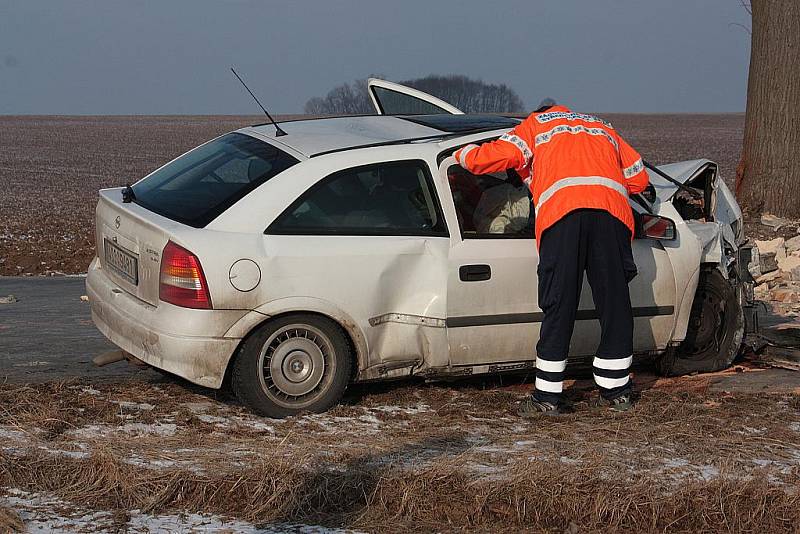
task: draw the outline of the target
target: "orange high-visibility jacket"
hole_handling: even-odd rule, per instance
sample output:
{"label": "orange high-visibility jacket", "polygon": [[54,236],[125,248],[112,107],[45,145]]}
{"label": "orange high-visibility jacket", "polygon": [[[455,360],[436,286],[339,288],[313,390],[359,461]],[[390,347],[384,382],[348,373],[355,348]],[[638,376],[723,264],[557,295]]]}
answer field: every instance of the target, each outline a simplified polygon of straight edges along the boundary
{"label": "orange high-visibility jacket", "polygon": [[586,208],[605,210],[624,223],[634,233],[634,223],[632,210],[628,202],[628,195],[642,192],[648,186],[648,177],[640,155],[622,139],[608,122],[590,115],[573,112],[563,106],[554,106],[543,112],[533,113],[520,124],[497,140],[479,146],[472,144],[459,149],[454,155],[460,165],[474,174],[492,173],[514,168],[531,188],[535,213],[535,232],[538,245],[544,231],[573,210]]}

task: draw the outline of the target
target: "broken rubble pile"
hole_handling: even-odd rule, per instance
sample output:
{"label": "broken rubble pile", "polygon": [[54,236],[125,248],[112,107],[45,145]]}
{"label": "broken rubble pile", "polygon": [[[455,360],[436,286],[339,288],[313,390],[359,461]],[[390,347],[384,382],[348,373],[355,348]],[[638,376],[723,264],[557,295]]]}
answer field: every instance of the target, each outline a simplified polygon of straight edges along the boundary
{"label": "broken rubble pile", "polygon": [[759,267],[757,275],[757,279],[759,283],[763,281],[758,279],[776,271],[783,273],[781,276],[788,280],[796,280],[800,281],[800,275],[796,278],[792,277],[793,272],[800,264],[800,239],[794,238],[786,241],[781,237],[770,240],[760,241],[756,239],[755,243],[759,251]]}
{"label": "broken rubble pile", "polygon": [[759,252],[759,260],[756,269],[756,294],[757,298],[784,303],[800,303],[800,236],[785,240],[781,237],[769,240],[755,242]]}
{"label": "broken rubble pile", "polygon": [[796,252],[800,252],[800,234],[786,241],[785,240],[785,245],[786,253],[791,255]]}

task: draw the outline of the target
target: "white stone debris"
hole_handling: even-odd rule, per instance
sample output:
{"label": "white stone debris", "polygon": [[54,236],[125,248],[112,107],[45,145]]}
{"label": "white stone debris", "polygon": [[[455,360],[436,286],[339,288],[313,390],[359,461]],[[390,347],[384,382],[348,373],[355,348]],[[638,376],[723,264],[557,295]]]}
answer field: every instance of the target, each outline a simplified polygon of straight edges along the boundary
{"label": "white stone debris", "polygon": [[782,227],[787,226],[793,226],[793,222],[791,220],[773,215],[773,214],[766,213],[761,216],[760,222],[764,225],[772,228],[777,231]]}

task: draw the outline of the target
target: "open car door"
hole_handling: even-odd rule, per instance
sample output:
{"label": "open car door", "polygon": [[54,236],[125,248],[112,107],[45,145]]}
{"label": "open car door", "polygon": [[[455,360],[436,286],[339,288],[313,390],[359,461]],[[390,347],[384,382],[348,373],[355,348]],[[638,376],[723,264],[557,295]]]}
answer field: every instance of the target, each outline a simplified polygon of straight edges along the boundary
{"label": "open car door", "polygon": [[368,81],[368,92],[378,115],[403,115],[426,114],[464,114],[461,110],[438,98],[416,89],[399,84],[371,77]]}

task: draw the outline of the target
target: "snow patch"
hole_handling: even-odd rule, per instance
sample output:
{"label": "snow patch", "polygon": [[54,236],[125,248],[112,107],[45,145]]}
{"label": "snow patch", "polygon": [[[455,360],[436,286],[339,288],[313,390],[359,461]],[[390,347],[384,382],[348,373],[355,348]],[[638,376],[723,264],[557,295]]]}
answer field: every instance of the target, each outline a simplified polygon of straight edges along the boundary
{"label": "snow patch", "polygon": [[105,425],[89,425],[68,433],[69,435],[82,438],[90,438],[105,437],[113,434],[122,433],[140,436],[144,435],[171,436],[175,435],[177,431],[177,425],[173,423],[155,423],[151,424],[139,423],[128,423],[116,427]]}
{"label": "snow patch", "polygon": [[370,410],[392,414],[397,413],[402,413],[410,415],[414,415],[425,412],[431,411],[429,405],[425,404],[417,404],[419,405],[403,407],[395,405],[388,405],[369,408]]}
{"label": "snow patch", "polygon": [[0,438],[4,441],[26,441],[29,439],[29,435],[25,432],[4,428],[0,428]]}
{"label": "snow patch", "polygon": [[690,463],[689,461],[683,458],[669,458],[663,460],[666,467],[669,468],[679,468],[688,466]]}
{"label": "snow patch", "polygon": [[132,410],[147,411],[151,411],[154,409],[154,405],[147,403],[139,403],[127,401],[111,401],[117,404],[122,408]]}
{"label": "snow patch", "polygon": [[[82,459],[90,457],[90,453],[84,450],[79,451],[75,451],[59,449],[53,449],[43,445],[39,445],[38,449],[53,454],[75,459]],[[86,449],[86,446],[82,444],[79,444],[82,449]]]}
{"label": "snow patch", "polygon": [[27,532],[57,533],[80,532],[94,533],[122,531],[137,534],[160,532],[232,532],[250,534],[277,534],[281,533],[308,534],[357,534],[355,531],[294,523],[282,523],[256,526],[250,523],[233,519],[228,519],[212,514],[190,513],[151,515],[136,509],[129,511],[129,520],[121,529],[111,512],[91,510],[83,506],[75,505],[46,494],[29,493],[15,488],[6,490],[6,499],[9,505],[19,513],[25,525]]}
{"label": "snow patch", "polygon": [[190,402],[181,404],[194,414],[198,414],[205,413],[212,409],[214,405],[210,402]]}
{"label": "snow patch", "polygon": [[203,422],[211,424],[219,424],[223,426],[229,426],[229,420],[224,417],[215,416],[201,413],[196,415],[197,419]]}

